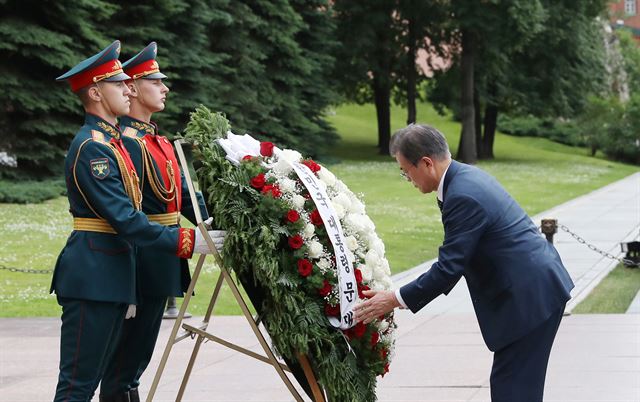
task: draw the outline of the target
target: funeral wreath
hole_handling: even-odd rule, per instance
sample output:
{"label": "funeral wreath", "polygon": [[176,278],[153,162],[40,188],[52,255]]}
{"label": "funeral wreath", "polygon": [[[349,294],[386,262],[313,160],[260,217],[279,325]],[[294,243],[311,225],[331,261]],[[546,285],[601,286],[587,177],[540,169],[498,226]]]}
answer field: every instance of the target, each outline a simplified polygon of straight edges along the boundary
{"label": "funeral wreath", "polygon": [[281,149],[269,142],[261,142],[248,135],[234,135],[225,116],[201,106],[194,111],[183,135],[184,139],[193,144],[197,165],[197,177],[215,225],[227,231],[223,255],[224,265],[233,270],[246,289],[257,310],[278,354],[290,361],[302,353],[309,358],[320,385],[326,390],[330,401],[375,401],[376,378],[388,372],[394,346],[393,333],[396,327],[392,312],[366,325],[354,322],[352,310],[356,303],[365,297],[362,292],[369,289],[382,290],[391,288],[390,270],[385,255],[384,245],[376,233],[374,224],[366,214],[363,202],[326,168],[294,150]]}

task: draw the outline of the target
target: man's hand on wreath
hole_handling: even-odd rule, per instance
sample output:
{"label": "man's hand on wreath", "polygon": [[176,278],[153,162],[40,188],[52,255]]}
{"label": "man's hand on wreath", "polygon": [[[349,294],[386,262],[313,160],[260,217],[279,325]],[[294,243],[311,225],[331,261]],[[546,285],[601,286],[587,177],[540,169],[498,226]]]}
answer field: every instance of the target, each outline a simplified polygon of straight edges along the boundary
{"label": "man's hand on wreath", "polygon": [[368,299],[355,306],[354,310],[355,316],[354,318],[356,322],[362,322],[366,324],[391,311],[395,308],[401,306],[396,297],[394,291],[376,291],[370,290],[368,291],[363,291],[363,293]]}

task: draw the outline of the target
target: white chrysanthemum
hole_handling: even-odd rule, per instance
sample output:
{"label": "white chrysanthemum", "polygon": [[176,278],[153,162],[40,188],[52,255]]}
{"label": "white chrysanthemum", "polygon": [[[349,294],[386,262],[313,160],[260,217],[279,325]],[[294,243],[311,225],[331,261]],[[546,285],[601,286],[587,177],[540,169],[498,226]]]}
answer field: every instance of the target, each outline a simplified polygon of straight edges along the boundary
{"label": "white chrysanthemum", "polygon": [[336,179],[334,175],[327,168],[323,166],[317,173],[319,178],[325,183],[329,186],[334,186],[336,181]]}
{"label": "white chrysanthemum", "polygon": [[277,156],[281,159],[283,159],[288,162],[293,163],[298,162],[302,159],[302,155],[298,152],[294,150],[288,149],[283,149],[285,150],[281,150],[278,152],[276,151]]}
{"label": "white chrysanthemum", "polygon": [[362,215],[356,214],[349,214],[345,217],[344,222],[345,226],[346,225],[348,230],[353,232],[360,233],[364,230],[364,224],[362,219]]}
{"label": "white chrysanthemum", "polygon": [[295,181],[285,177],[278,180],[278,183],[280,188],[283,193],[291,193],[295,192],[296,188],[296,184]]}
{"label": "white chrysanthemum", "polygon": [[317,264],[319,268],[323,271],[326,271],[330,269],[331,267],[331,263],[329,259],[325,258],[320,258],[316,264]]}
{"label": "white chrysanthemum", "polygon": [[387,330],[389,326],[389,322],[386,320],[380,320],[378,324],[378,328],[380,332],[384,332]]}
{"label": "white chrysanthemum", "polygon": [[338,204],[342,206],[345,210],[345,211],[349,211],[351,207],[351,201],[348,196],[344,193],[340,193],[331,200],[333,204]]}
{"label": "white chrysanthemum", "polygon": [[350,204],[350,212],[353,213],[360,214],[364,214],[365,210],[365,207],[363,203],[352,193],[350,195],[351,206]]}
{"label": "white chrysanthemum", "polygon": [[375,225],[373,222],[367,215],[362,214],[360,215],[359,215],[362,219],[363,224],[365,229],[367,232],[371,232],[375,231]]}
{"label": "white chrysanthemum", "polygon": [[378,281],[373,281],[370,287],[373,290],[377,291],[381,291],[386,290],[386,289],[382,283]]}
{"label": "white chrysanthemum", "polygon": [[304,206],[305,201],[306,201],[304,197],[298,194],[294,194],[291,199],[291,201],[295,209],[300,210],[302,210]]}
{"label": "white chrysanthemum", "polygon": [[365,264],[373,269],[373,267],[377,267],[380,263],[380,257],[378,253],[374,250],[370,250],[366,253],[365,258]]}
{"label": "white chrysanthemum", "polygon": [[375,282],[377,284],[379,283],[387,277],[387,275],[381,265],[382,264],[377,264],[379,265],[373,266],[372,271],[373,271],[372,275]]}
{"label": "white chrysanthemum", "polygon": [[331,205],[335,212],[337,217],[342,220],[345,216],[345,211],[342,205],[331,202]]}
{"label": "white chrysanthemum", "polygon": [[323,251],[323,247],[321,243],[317,241],[314,240],[309,243],[308,248],[308,252],[310,257],[313,258],[317,258],[321,256]]}
{"label": "white chrysanthemum", "polygon": [[370,249],[374,250],[379,256],[383,256],[385,253],[385,247],[383,242],[378,238],[374,234],[375,238],[371,243],[370,241],[369,245]]}
{"label": "white chrysanthemum", "polygon": [[283,159],[278,159],[278,160],[272,167],[273,171],[281,175],[288,175],[293,169],[292,165],[290,163]]}
{"label": "white chrysanthemum", "polygon": [[349,236],[345,238],[345,243],[348,249],[352,251],[356,250],[358,248],[358,244],[357,239],[353,236]]}
{"label": "white chrysanthemum", "polygon": [[390,269],[390,267],[387,259],[383,257],[381,260],[381,264],[380,264],[385,274],[388,276],[391,274]]}
{"label": "white chrysanthemum", "polygon": [[303,236],[305,239],[309,239],[314,235],[315,231],[315,227],[313,224],[309,223],[305,225],[303,232]]}
{"label": "white chrysanthemum", "polygon": [[372,271],[370,267],[365,264],[361,264],[363,265],[358,266],[358,268],[361,272],[362,273],[363,281],[367,282],[371,281],[372,277]]}

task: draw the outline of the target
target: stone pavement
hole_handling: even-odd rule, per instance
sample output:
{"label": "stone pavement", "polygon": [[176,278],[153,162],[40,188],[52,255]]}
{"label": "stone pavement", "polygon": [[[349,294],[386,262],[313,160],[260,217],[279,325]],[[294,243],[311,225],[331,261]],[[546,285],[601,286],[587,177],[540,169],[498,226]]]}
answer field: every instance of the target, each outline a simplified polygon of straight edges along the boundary
{"label": "stone pavement", "polygon": [[[492,356],[483,343],[465,285],[459,284],[447,297],[440,297],[416,315],[401,310],[396,317],[399,325],[395,357],[389,374],[378,382],[379,401],[490,401],[488,383]],[[606,402],[640,402],[640,314],[620,314],[616,315],[571,315],[563,319],[552,353],[548,371],[545,402],[593,401]],[[51,401],[56,381],[58,358],[59,319],[55,318],[0,319],[0,402]],[[553,217],[604,251],[618,254],[618,242],[637,238],[640,219],[640,172],[533,218],[537,223],[541,217]],[[292,401],[292,397],[271,367],[213,343],[207,343],[202,347],[183,401]],[[556,245],[576,285],[568,310],[572,309],[616,264],[575,241],[562,230],[556,237]],[[186,339],[175,346],[155,401],[173,401],[194,342]],[[260,348],[243,317],[214,317],[210,329],[213,333],[256,351]],[[142,380],[141,394],[146,395],[173,322],[164,321],[155,356]],[[396,277],[399,286],[429,267],[425,264]],[[188,322],[198,323],[197,317]]]}

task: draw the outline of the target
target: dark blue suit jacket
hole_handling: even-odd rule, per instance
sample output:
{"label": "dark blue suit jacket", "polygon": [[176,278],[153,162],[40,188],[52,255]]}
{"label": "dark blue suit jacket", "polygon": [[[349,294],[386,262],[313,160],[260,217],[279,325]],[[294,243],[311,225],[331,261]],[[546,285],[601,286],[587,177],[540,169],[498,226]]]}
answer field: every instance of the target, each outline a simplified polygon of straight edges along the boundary
{"label": "dark blue suit jacket", "polygon": [[490,350],[498,350],[531,331],[548,318],[570,299],[570,291],[574,285],[555,248],[540,235],[536,226],[516,202],[493,177],[474,167],[453,161],[446,174],[443,190],[443,206],[442,217],[445,233],[444,243],[439,250],[438,260],[428,271],[412,282],[402,287],[399,292],[407,306],[415,313],[439,295],[448,292],[463,275],[466,279],[483,337]]}

